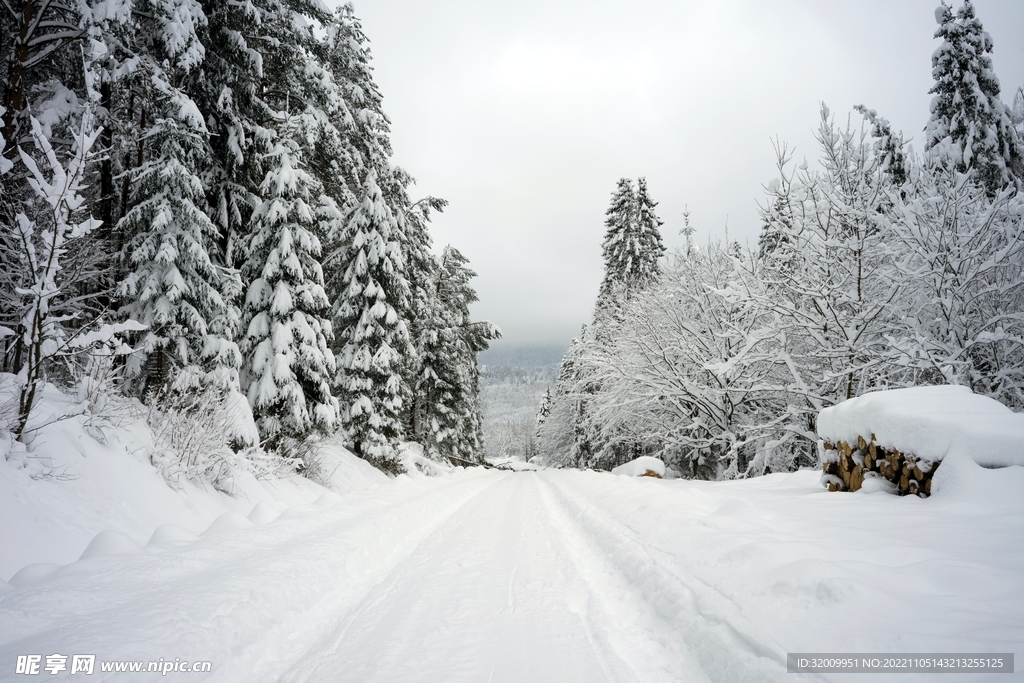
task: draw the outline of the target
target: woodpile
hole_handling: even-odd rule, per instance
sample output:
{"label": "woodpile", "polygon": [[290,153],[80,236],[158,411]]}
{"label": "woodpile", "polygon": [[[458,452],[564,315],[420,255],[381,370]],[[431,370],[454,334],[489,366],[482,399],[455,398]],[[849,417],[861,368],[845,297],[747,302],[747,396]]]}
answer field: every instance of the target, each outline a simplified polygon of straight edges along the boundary
{"label": "woodpile", "polygon": [[823,475],[822,482],[831,491],[856,491],[860,489],[866,478],[879,476],[895,484],[899,495],[914,495],[925,497],[930,496],[932,477],[939,464],[917,457],[911,453],[902,453],[897,449],[887,449],[877,445],[873,433],[869,442],[859,435],[854,446],[845,441],[834,443],[824,440]]}

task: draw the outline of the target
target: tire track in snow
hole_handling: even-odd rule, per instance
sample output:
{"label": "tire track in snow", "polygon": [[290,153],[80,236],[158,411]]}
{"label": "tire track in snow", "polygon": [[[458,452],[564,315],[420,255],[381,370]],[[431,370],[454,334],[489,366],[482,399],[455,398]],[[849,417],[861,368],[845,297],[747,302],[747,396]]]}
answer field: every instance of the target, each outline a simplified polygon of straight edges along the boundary
{"label": "tire track in snow", "polygon": [[594,683],[604,680],[624,683],[651,680],[635,676],[605,643],[590,634],[585,616],[571,609],[568,594],[586,589],[566,548],[552,541],[553,534],[537,482],[530,475],[496,473],[496,485],[470,501],[371,592],[356,608],[341,616],[335,628],[313,645],[297,667],[281,678],[286,683],[322,681],[460,681]]}
{"label": "tire track in snow", "polygon": [[[559,472],[558,477],[544,476],[544,482],[553,510],[559,512],[565,535],[578,538],[576,557],[592,556],[596,567],[605,566],[594,574],[605,575],[604,581],[613,583],[617,580],[625,591],[630,591],[646,604],[646,610],[610,604],[608,610],[626,610],[635,630],[647,632],[659,646],[661,659],[673,662],[688,654],[698,660],[704,675],[715,682],[790,680],[785,673],[786,651],[743,616],[738,606],[711,586],[693,576],[683,576],[675,569],[672,556],[644,544],[635,532],[596,507],[565,483],[566,475]],[[593,592],[607,600],[615,591],[597,589]],[[689,676],[679,676],[673,680],[690,680]]]}
{"label": "tire track in snow", "polygon": [[[412,482],[367,494],[347,496],[327,505],[309,504],[289,509],[276,521],[255,529],[212,535],[183,547],[152,554],[104,557],[71,564],[60,574],[37,585],[0,595],[0,661],[13,661],[16,654],[28,652],[95,652],[98,659],[148,661],[170,654],[187,661],[213,660],[214,672],[203,680],[252,681],[275,680],[305,650],[301,646],[333,622],[337,613],[354,604],[470,500],[494,484],[478,473],[466,473],[425,486]],[[117,674],[102,675],[97,669],[96,680],[117,679]]]}

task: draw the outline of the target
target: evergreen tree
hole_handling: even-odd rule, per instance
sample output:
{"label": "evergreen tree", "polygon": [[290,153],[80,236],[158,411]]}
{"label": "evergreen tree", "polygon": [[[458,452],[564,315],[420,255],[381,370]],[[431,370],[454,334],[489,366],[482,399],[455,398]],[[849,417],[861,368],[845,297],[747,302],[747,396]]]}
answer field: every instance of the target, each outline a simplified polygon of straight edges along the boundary
{"label": "evergreen tree", "polygon": [[653,210],[658,205],[648,195],[646,178],[640,178],[635,191],[631,180],[622,177],[619,181],[606,214],[606,233],[602,248],[605,272],[599,295],[599,305],[618,291],[627,296],[631,290],[645,286],[659,271],[658,261],[666,253],[659,229],[662,223]]}
{"label": "evergreen tree", "polygon": [[934,36],[943,41],[932,57],[934,85],[928,92],[934,95],[930,106],[931,116],[926,128],[926,149],[933,149],[941,145],[950,162],[960,172],[977,169],[979,177],[991,194],[1010,184],[1020,185],[1021,179],[1014,175],[1022,153],[1019,140],[1000,97],[999,82],[992,68],[992,40],[977,18],[971,0],[966,0],[954,17],[952,9],[944,3],[935,11],[939,27]]}
{"label": "evergreen tree", "polygon": [[478,299],[469,282],[476,274],[468,268],[468,259],[449,244],[440,257],[433,288],[435,307],[434,314],[425,322],[420,353],[420,370],[415,390],[418,401],[422,401],[423,413],[419,438],[428,452],[436,457],[451,455],[466,460],[480,459],[483,453],[482,424],[478,399],[479,385],[478,354],[488,348],[490,341],[500,338],[500,330],[489,322],[474,322],[470,320],[469,305]]}
{"label": "evergreen tree", "polygon": [[896,187],[902,187],[907,181],[907,161],[902,133],[897,133],[893,131],[888,120],[879,116],[875,110],[869,110],[863,105],[857,105],[853,109],[860,113],[872,126],[872,135],[875,139],[875,152],[879,159],[882,168]]}
{"label": "evergreen tree", "polygon": [[[130,191],[121,210],[128,210],[117,226],[116,240],[127,240],[123,261],[128,273],[118,286],[122,316],[148,326],[127,368],[134,385],[144,393],[176,378],[181,370],[223,389],[238,389],[240,354],[234,341],[240,321],[236,301],[242,290],[238,271],[214,262],[220,232],[210,218],[201,174],[210,168],[208,131],[199,110],[182,88],[195,74],[206,53],[197,33],[206,20],[201,8],[195,2],[151,2],[135,42],[142,61],[141,71],[150,77],[132,85],[151,125],[137,134],[148,143],[149,158],[137,157],[138,166],[125,175]],[[112,215],[113,198],[104,196],[98,202],[105,214]]]}
{"label": "evergreen tree", "polygon": [[599,294],[599,300],[610,295],[616,285],[626,281],[628,276],[633,270],[633,264],[639,253],[640,249],[636,233],[636,194],[631,179],[620,178],[606,214],[605,225],[607,229],[602,246],[604,266],[604,275]]}
{"label": "evergreen tree", "polygon": [[789,234],[792,228],[792,219],[791,212],[785,197],[776,197],[771,200],[767,209],[762,212],[762,227],[758,242],[758,255],[761,260],[765,261],[772,257],[779,249],[789,243]]}
{"label": "evergreen tree", "polygon": [[355,453],[386,469],[400,471],[395,449],[402,435],[402,371],[405,359],[412,351],[407,323],[398,313],[408,306],[409,291],[396,219],[385,201],[377,182],[377,170],[370,169],[363,184],[361,201],[348,220],[340,240],[341,250],[336,263],[341,276],[338,297],[334,302],[339,368],[335,381],[341,406],[342,423]]}
{"label": "evergreen tree", "polygon": [[383,97],[373,78],[369,42],[350,2],[337,9],[332,21],[327,23],[321,49],[326,68],[332,76],[345,107],[345,116],[336,123],[345,136],[344,152],[346,163],[341,166],[339,176],[354,193],[353,200],[357,202],[359,191],[369,169],[374,168],[378,174],[377,183],[387,196],[386,186],[389,182],[384,177],[389,171],[388,160],[392,152],[389,138],[390,123],[382,108]]}
{"label": "evergreen tree", "polygon": [[538,439],[542,429],[551,412],[553,399],[550,386],[546,388],[536,418],[537,435]]}
{"label": "evergreen tree", "polygon": [[122,227],[132,236],[126,255],[132,271],[118,288],[118,295],[126,302],[120,313],[147,326],[141,345],[128,365],[129,375],[135,378],[143,391],[158,388],[186,368],[203,373],[211,383],[226,389],[238,386],[239,351],[233,342],[240,315],[234,303],[242,288],[237,271],[214,264],[208,250],[217,243],[218,231],[206,213],[204,187],[192,169],[205,165],[202,120],[183,121],[172,112],[181,99],[172,95],[169,113],[155,122],[148,135],[159,154],[136,173],[134,204],[122,221]]}
{"label": "evergreen tree", "polygon": [[316,180],[301,167],[302,159],[298,144],[291,137],[297,127],[291,122],[282,127],[282,135],[262,161],[267,170],[261,189],[262,200],[253,212],[253,231],[246,244],[247,259],[243,273],[249,283],[245,301],[246,337],[241,341],[246,361],[245,382],[250,403],[262,437],[274,445],[284,439],[301,439],[312,431],[329,432],[338,426],[338,401],[331,395],[330,383],[335,371],[335,359],[327,343],[332,339],[329,302],[324,291],[322,268],[318,260],[321,248],[312,198],[319,197],[320,189]]}
{"label": "evergreen tree", "polygon": [[[1010,117],[1018,139],[1024,147],[1024,87],[1019,87],[1015,94],[1012,107],[1010,113]],[[1018,158],[1018,164],[1015,173],[1018,178],[1024,178],[1024,150]]]}
{"label": "evergreen tree", "polygon": [[664,224],[655,213],[657,203],[652,200],[648,192],[646,177],[638,178],[636,199],[637,205],[637,227],[639,251],[638,258],[635,264],[635,274],[630,273],[628,279],[640,287],[647,286],[660,272],[660,260],[665,254],[666,249],[663,243],[659,227]]}
{"label": "evergreen tree", "polygon": [[573,339],[561,362],[550,405],[550,412],[538,429],[538,438],[541,451],[548,462],[556,465],[574,467],[591,467],[594,463],[595,441],[599,434],[598,426],[591,421],[589,411],[589,399],[597,389],[591,380],[587,354],[589,341],[587,325],[583,325],[578,337]]}

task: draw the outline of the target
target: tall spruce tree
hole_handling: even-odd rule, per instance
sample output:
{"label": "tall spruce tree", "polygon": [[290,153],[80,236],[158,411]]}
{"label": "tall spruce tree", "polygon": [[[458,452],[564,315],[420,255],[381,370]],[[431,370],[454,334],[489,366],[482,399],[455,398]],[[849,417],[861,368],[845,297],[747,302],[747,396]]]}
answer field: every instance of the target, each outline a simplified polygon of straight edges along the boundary
{"label": "tall spruce tree", "polygon": [[950,7],[943,2],[936,10],[936,20],[940,24],[934,36],[943,41],[932,57],[934,85],[928,92],[934,95],[930,106],[931,116],[926,128],[926,150],[944,146],[950,161],[960,173],[974,168],[991,195],[1010,184],[1020,186],[1021,182],[1015,171],[1020,166],[1021,146],[1006,109],[1000,98],[1000,85],[992,67],[992,40],[976,16],[972,1],[966,0],[955,15]]}
{"label": "tall spruce tree", "polygon": [[617,291],[625,293],[648,284],[659,271],[659,259],[666,253],[659,229],[663,223],[653,211],[657,205],[649,195],[645,178],[639,178],[635,191],[631,179],[623,178],[619,180],[606,215],[605,224],[607,228],[602,248],[605,271],[598,300],[607,298]]}
{"label": "tall spruce tree", "polygon": [[293,116],[282,128],[280,136],[262,161],[267,170],[261,189],[262,200],[253,212],[252,231],[244,247],[248,256],[243,273],[248,284],[244,312],[246,333],[241,345],[246,361],[244,382],[262,438],[275,445],[286,439],[300,440],[313,431],[330,432],[338,425],[338,402],[331,392],[331,382],[336,368],[334,356],[328,345],[332,337],[330,305],[324,290],[315,202],[320,195],[319,183],[303,168],[300,148],[292,137],[299,131]]}
{"label": "tall spruce tree", "polygon": [[[142,73],[149,75],[130,84],[149,125],[137,134],[148,144],[149,156],[137,155],[136,166],[125,172],[124,212],[114,234],[116,241],[126,241],[121,268],[128,274],[117,287],[123,317],[143,323],[148,327],[127,366],[129,378],[142,393],[174,380],[183,369],[192,377],[223,389],[238,389],[240,356],[235,340],[240,316],[236,303],[242,289],[238,271],[214,260],[220,232],[210,218],[202,175],[210,166],[207,129],[200,111],[183,89],[193,79],[206,54],[197,31],[206,23],[205,14],[196,2],[150,2],[135,42]],[[98,203],[104,215],[113,216],[113,197],[103,195]],[[105,75],[104,88],[113,88],[113,75]],[[104,166],[100,184],[107,184],[108,169]]]}
{"label": "tall spruce tree", "polygon": [[640,248],[639,257],[635,265],[635,275],[630,274],[630,279],[639,287],[647,286],[660,272],[660,262],[666,251],[660,232],[660,228],[663,222],[654,212],[657,205],[649,195],[646,178],[642,177],[637,180],[637,193],[636,197],[637,207],[637,223],[638,243]]}
{"label": "tall spruce tree", "polygon": [[235,301],[242,290],[238,271],[218,265],[209,257],[219,232],[204,210],[206,205],[203,184],[192,169],[204,167],[204,131],[201,121],[185,121],[169,111],[152,125],[148,137],[159,152],[139,169],[134,178],[134,204],[120,223],[131,237],[125,255],[130,272],[118,288],[118,296],[125,301],[120,314],[148,326],[141,343],[128,364],[128,371],[143,393],[160,387],[186,369],[199,373],[209,382],[224,389],[237,388],[240,356],[234,340],[240,316]]}
{"label": "tall spruce tree", "polygon": [[626,281],[640,250],[640,246],[636,234],[636,193],[632,180],[620,177],[606,213],[605,225],[606,231],[602,247],[604,274],[599,294],[599,299],[609,296],[619,283]]}
{"label": "tall spruce tree", "polygon": [[439,258],[431,289],[432,312],[423,320],[415,390],[418,415],[416,437],[424,446],[428,454],[437,459],[451,457],[463,460],[477,460],[483,457],[482,424],[478,399],[479,387],[478,353],[488,348],[489,342],[500,337],[499,328],[488,322],[474,322],[470,320],[469,305],[478,299],[470,283],[475,274],[468,266],[468,259],[449,244]]}
{"label": "tall spruce tree", "polygon": [[341,419],[354,453],[388,470],[400,471],[396,449],[403,432],[402,372],[405,359],[412,351],[408,325],[398,312],[408,306],[409,291],[397,222],[377,183],[377,171],[370,168],[363,183],[361,201],[349,217],[340,240],[341,250],[336,262],[340,278],[337,299],[333,302],[339,353],[339,366],[335,381],[341,407]]}

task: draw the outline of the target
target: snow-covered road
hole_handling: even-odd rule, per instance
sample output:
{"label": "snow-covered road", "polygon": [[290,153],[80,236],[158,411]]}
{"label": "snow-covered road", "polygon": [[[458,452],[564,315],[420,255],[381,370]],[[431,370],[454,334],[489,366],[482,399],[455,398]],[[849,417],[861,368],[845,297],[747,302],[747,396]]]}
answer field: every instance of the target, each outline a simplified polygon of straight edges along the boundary
{"label": "snow-covered road", "polygon": [[[173,674],[170,679],[241,681],[423,681],[453,683],[464,681],[743,681],[806,680],[784,671],[785,651],[1014,651],[1024,642],[1023,517],[1018,495],[998,496],[1021,485],[1017,471],[1006,486],[985,480],[993,506],[974,508],[961,499],[902,500],[887,494],[827,494],[817,484],[818,473],[804,472],[729,483],[640,480],[588,472],[549,471],[516,473],[474,470],[437,478],[399,481],[384,487],[290,508],[270,522],[262,509],[253,514],[258,526],[231,512],[195,539],[165,529],[142,553],[91,557],[0,595],[0,680],[30,680],[12,673],[17,654],[91,653],[100,661],[212,661],[213,674]],[[156,680],[160,674],[102,673],[88,680]],[[873,522],[897,516],[916,530],[905,534],[893,524],[872,533]]]}

